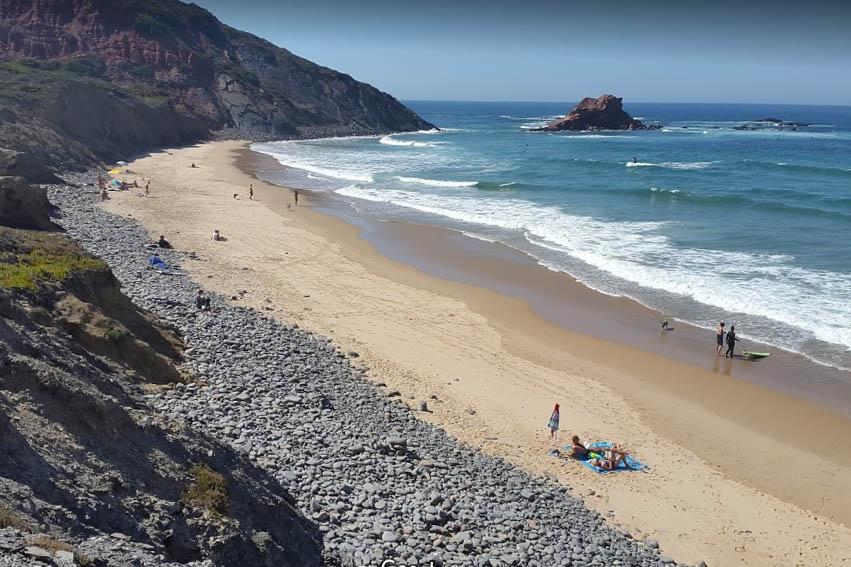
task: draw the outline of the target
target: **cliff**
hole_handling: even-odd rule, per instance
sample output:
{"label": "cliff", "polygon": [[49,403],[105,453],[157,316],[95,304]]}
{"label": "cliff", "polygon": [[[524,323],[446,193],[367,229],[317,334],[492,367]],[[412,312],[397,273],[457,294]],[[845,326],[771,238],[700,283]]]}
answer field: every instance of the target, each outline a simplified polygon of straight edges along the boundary
{"label": "cliff", "polygon": [[[209,565],[320,566],[321,538],[313,525],[296,511],[291,497],[278,481],[237,452],[188,427],[185,422],[155,413],[145,397],[155,389],[174,388],[191,394],[198,385],[185,381],[175,364],[182,359],[182,339],[176,332],[133,304],[123,293],[108,266],[61,233],[0,227],[0,563],[8,565],[160,565],[165,567],[207,560]],[[46,210],[33,206],[29,212],[38,223],[47,224]]]}
{"label": "cliff", "polygon": [[657,125],[645,125],[640,121],[635,119],[623,110],[622,99],[609,94],[605,94],[596,99],[589,97],[584,98],[564,117],[539,128],[540,131],[561,131],[612,130],[633,130],[656,129],[661,127]]}
{"label": "cliff", "polygon": [[0,0],[0,80],[5,85],[0,94],[0,147],[18,151],[27,158],[59,168],[82,168],[98,160],[112,161],[159,146],[197,141],[220,129],[248,139],[380,134],[434,128],[391,96],[349,76],[315,64],[255,36],[227,27],[203,8],[175,0],[39,0],[35,2]]}

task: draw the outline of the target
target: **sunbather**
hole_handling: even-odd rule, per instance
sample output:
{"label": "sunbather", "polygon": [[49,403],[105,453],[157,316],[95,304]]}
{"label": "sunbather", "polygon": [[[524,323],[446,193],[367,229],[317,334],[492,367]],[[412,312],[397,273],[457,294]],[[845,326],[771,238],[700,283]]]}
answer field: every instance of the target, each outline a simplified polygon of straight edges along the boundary
{"label": "sunbather", "polygon": [[626,468],[631,468],[627,460],[627,455],[626,453],[615,448],[607,448],[602,451],[601,459],[594,458],[589,462],[594,466],[596,466],[605,470],[613,470],[622,464]]}
{"label": "sunbather", "polygon": [[574,457],[581,458],[586,458],[590,450],[584,446],[580,441],[578,436],[574,435],[572,438],[572,445],[571,449]]}

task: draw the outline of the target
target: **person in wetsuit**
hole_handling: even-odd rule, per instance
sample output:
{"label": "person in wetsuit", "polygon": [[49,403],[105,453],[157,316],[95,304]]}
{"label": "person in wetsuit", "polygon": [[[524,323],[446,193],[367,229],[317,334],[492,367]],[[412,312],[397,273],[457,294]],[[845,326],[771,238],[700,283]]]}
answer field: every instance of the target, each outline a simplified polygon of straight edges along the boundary
{"label": "person in wetsuit", "polygon": [[726,343],[727,341],[727,350],[725,354],[725,358],[729,357],[731,360],[734,356],[734,351],[735,343],[738,339],[736,337],[735,331],[735,327],[731,326],[730,330],[727,334]]}

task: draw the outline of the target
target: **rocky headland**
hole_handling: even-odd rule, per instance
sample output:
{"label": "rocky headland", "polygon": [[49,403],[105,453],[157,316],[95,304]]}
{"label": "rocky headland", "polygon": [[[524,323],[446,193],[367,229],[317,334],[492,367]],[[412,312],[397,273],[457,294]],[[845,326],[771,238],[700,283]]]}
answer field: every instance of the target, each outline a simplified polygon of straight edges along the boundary
{"label": "rocky headland", "polygon": [[[358,364],[358,354],[339,352],[329,341],[213,294],[213,312],[198,311],[191,302],[200,285],[180,271],[180,264],[192,251],[159,250],[171,267],[164,272],[147,268],[149,236],[130,219],[113,216],[96,206],[95,177],[82,173],[48,189],[61,214],[57,221],[88,251],[79,257],[104,259],[94,270],[113,270],[123,290],[164,338],[161,355],[173,361],[182,379],[143,372],[118,359],[94,354],[70,332],[33,319],[26,294],[11,297],[2,317],[9,339],[0,385],[3,412],[0,480],[7,488],[0,497],[6,528],[0,530],[0,550],[23,561],[63,562],[78,555],[96,565],[167,565],[173,563],[216,565],[374,565],[545,566],[615,565],[653,567],[677,563],[660,555],[656,542],[640,541],[610,526],[563,485],[530,475],[475,448],[461,445],[441,430],[418,419],[397,393],[369,380],[369,369]],[[128,324],[117,320],[110,340],[123,340]],[[424,412],[435,401],[427,398],[417,405]]]}
{"label": "rocky headland", "polygon": [[583,131],[606,130],[636,130],[659,129],[660,125],[646,125],[631,116],[623,110],[622,99],[609,94],[605,94],[597,98],[586,97],[575,106],[567,115],[535,130],[542,131]]}
{"label": "rocky headland", "polygon": [[204,8],[174,0],[42,0],[35,2],[0,0],[0,151],[0,175],[23,175],[35,182],[50,181],[39,167],[49,166],[56,171],[83,170],[98,162],[115,162],[158,147],[182,145],[217,135],[254,139],[370,135],[434,128],[388,94],[342,73],[317,65],[256,36],[225,26]]}

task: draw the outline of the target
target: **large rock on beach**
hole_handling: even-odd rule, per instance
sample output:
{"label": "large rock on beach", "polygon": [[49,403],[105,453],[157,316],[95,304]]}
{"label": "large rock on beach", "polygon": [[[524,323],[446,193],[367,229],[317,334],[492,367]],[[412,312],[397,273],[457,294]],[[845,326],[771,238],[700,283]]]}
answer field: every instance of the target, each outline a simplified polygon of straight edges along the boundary
{"label": "large rock on beach", "polygon": [[627,130],[659,129],[660,125],[646,125],[631,116],[623,110],[622,99],[609,94],[605,94],[596,99],[589,97],[584,98],[563,118],[554,121],[536,130],[548,131]]}
{"label": "large rock on beach", "polygon": [[0,225],[20,229],[56,231],[60,228],[49,219],[49,211],[51,207],[44,188],[28,184],[23,177],[0,177]]}

